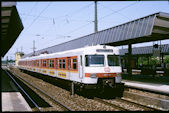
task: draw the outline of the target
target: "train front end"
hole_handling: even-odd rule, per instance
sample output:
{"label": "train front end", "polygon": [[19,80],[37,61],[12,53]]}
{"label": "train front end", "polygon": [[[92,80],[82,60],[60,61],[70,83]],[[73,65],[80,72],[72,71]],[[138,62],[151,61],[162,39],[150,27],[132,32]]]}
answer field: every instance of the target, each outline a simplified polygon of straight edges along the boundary
{"label": "train front end", "polygon": [[103,91],[112,89],[118,92],[123,92],[124,86],[123,82],[122,84],[121,82],[122,76],[121,78],[122,69],[120,61],[119,51],[118,48],[107,46],[102,46],[102,47],[91,50],[90,51],[91,53],[88,52],[84,57],[85,57],[85,65],[84,70],[85,78],[84,82],[88,83],[87,87],[85,88],[91,88],[100,90],[100,92],[104,92]]}

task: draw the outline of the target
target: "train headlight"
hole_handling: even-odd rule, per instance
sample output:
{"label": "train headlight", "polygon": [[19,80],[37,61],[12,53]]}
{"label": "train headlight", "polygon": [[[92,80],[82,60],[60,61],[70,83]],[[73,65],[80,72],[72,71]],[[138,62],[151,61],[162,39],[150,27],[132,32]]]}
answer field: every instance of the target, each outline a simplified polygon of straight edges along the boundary
{"label": "train headlight", "polygon": [[98,76],[94,73],[92,74],[90,74],[91,79],[92,78],[96,78]]}

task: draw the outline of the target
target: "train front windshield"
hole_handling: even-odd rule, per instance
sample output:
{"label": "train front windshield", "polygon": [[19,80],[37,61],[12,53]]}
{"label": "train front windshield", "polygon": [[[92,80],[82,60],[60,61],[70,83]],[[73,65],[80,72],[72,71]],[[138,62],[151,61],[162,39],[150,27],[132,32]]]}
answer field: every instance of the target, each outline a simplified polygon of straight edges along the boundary
{"label": "train front windshield", "polygon": [[104,55],[86,55],[85,58],[86,62],[86,66],[102,66],[100,67],[104,66]]}
{"label": "train front windshield", "polygon": [[[85,58],[85,63],[87,67],[93,67],[91,66],[98,67],[104,67],[105,65],[105,56],[103,55],[86,55]],[[107,58],[108,62],[107,60],[108,66],[120,66],[120,56],[116,55],[107,55]]]}
{"label": "train front windshield", "polygon": [[109,55],[107,56],[108,62],[108,66],[120,66],[120,56],[116,55]]}

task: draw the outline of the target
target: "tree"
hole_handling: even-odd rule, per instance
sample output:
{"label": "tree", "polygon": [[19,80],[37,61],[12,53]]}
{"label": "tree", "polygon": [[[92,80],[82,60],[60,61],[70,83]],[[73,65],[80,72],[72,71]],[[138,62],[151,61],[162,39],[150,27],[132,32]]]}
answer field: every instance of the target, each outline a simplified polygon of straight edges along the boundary
{"label": "tree", "polygon": [[165,65],[167,63],[169,63],[169,55],[168,55],[164,57],[164,61]]}
{"label": "tree", "polygon": [[150,59],[149,64],[152,65],[156,65],[160,63],[157,59],[156,57],[152,56]]}

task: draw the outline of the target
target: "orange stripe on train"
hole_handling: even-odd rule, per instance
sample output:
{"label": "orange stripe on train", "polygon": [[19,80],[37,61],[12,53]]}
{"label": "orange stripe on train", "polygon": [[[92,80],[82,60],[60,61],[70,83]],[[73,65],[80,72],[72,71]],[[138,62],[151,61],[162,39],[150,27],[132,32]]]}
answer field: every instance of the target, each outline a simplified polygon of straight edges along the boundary
{"label": "orange stripe on train", "polygon": [[[96,73],[97,78],[98,77],[99,78],[107,78],[116,77],[116,73]],[[91,77],[91,74],[95,74],[95,73],[85,73],[85,77]]]}

